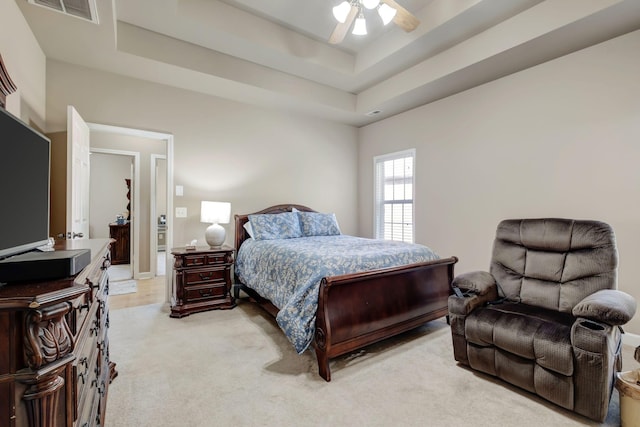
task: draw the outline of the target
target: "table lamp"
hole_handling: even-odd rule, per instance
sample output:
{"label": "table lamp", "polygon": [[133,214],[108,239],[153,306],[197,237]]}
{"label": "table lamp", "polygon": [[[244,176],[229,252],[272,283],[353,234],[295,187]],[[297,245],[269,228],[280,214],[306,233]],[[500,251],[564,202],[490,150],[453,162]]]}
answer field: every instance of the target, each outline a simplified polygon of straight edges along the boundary
{"label": "table lamp", "polygon": [[226,202],[201,201],[201,222],[212,224],[205,230],[205,241],[212,247],[219,247],[224,243],[226,233],[224,228],[219,224],[226,224],[230,222],[230,203]]}

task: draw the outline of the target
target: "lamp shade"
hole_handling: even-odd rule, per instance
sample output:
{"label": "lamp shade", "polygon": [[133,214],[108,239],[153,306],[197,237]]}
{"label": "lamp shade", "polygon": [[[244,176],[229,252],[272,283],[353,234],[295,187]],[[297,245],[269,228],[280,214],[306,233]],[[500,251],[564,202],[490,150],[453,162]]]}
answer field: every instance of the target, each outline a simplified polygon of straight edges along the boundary
{"label": "lamp shade", "polygon": [[336,6],[332,9],[334,17],[341,23],[345,22],[350,10],[351,10],[351,6],[347,1],[343,1],[343,2]]}
{"label": "lamp shade", "polygon": [[355,20],[355,23],[353,29],[352,34],[357,35],[366,35],[367,33],[366,25],[366,21],[364,17],[361,12],[359,17]]}
{"label": "lamp shade", "polygon": [[397,10],[393,8],[386,4],[382,4],[378,9],[378,13],[380,16],[382,20],[384,25],[386,25],[393,20],[397,12]]}
{"label": "lamp shade", "polygon": [[230,203],[226,202],[221,202],[201,201],[201,222],[205,223],[216,224],[220,223],[225,224],[230,222]]}
{"label": "lamp shade", "polygon": [[201,201],[201,222],[212,224],[205,230],[205,239],[210,247],[219,247],[224,243],[226,235],[225,229],[218,224],[223,223],[230,223],[230,203],[226,202],[219,202]]}
{"label": "lamp shade", "polygon": [[363,0],[362,3],[363,6],[368,9],[373,9],[377,7],[380,3],[380,0]]}

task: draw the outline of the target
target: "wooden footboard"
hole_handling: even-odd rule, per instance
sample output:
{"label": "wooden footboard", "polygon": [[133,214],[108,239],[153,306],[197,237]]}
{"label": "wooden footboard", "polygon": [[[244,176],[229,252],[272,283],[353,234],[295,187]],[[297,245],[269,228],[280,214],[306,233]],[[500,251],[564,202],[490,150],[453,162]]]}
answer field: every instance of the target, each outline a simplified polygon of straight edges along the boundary
{"label": "wooden footboard", "polygon": [[414,328],[429,321],[445,316],[447,312],[447,299],[451,292],[454,265],[457,261],[456,256],[435,261],[361,273],[324,278],[320,286],[314,344],[318,361],[320,375],[328,382],[331,378],[328,359],[341,355]]}
{"label": "wooden footboard", "polygon": [[[448,315],[447,299],[452,292],[451,285],[454,274],[454,264],[459,260],[455,257],[439,260],[365,272],[324,278],[321,282],[316,320],[316,329],[313,343],[317,356],[320,376],[327,381],[331,379],[329,359],[355,350],[414,328],[427,322]],[[235,215],[235,242],[237,251],[244,240],[249,237],[243,226],[248,221],[248,215]],[[242,284],[236,276],[236,283],[273,316],[277,315],[278,309],[256,292]],[[303,211],[314,211],[307,207],[299,205],[276,205],[255,214],[288,212],[293,208]]]}

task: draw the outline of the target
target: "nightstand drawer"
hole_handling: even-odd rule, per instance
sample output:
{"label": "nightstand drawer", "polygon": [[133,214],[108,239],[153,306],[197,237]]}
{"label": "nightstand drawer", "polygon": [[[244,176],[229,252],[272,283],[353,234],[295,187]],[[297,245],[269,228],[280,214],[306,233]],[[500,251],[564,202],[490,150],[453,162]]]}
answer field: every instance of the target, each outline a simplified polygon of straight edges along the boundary
{"label": "nightstand drawer", "polygon": [[184,286],[190,286],[200,284],[218,282],[224,285],[226,278],[226,272],[224,268],[219,269],[206,269],[186,271],[184,274],[185,276],[185,281]]}
{"label": "nightstand drawer", "polygon": [[183,260],[184,264],[183,267],[193,267],[202,266],[206,265],[206,260],[207,256],[204,254],[199,254],[195,255],[191,255],[183,256]]}
{"label": "nightstand drawer", "polygon": [[233,258],[232,253],[218,253],[214,254],[208,254],[206,257],[206,265],[219,265],[230,264],[233,262]]}
{"label": "nightstand drawer", "polygon": [[185,296],[187,301],[190,302],[201,300],[224,297],[226,295],[227,289],[226,285],[223,281],[220,285],[212,286],[199,286],[191,287],[185,290]]}
{"label": "nightstand drawer", "polygon": [[231,264],[233,260],[232,255],[227,253],[216,253],[214,254],[197,254],[185,256],[183,257],[184,261],[184,267],[196,267],[201,266],[220,265]]}

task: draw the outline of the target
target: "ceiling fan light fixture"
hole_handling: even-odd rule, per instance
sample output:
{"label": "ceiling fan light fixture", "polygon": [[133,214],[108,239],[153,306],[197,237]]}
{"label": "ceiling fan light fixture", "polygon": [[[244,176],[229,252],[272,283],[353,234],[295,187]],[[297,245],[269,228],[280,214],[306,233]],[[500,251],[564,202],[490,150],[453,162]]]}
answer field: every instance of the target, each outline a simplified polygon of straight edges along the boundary
{"label": "ceiling fan light fixture", "polygon": [[380,16],[382,20],[384,25],[386,25],[392,21],[395,16],[397,12],[397,10],[393,8],[386,4],[381,4],[378,9],[378,13]]}
{"label": "ceiling fan light fixture", "polygon": [[343,2],[333,8],[333,14],[337,21],[341,23],[344,23],[351,9],[351,5],[347,1],[343,1]]}
{"label": "ceiling fan light fixture", "polygon": [[369,9],[373,9],[377,7],[380,4],[380,0],[362,0],[362,4],[365,8]]}
{"label": "ceiling fan light fixture", "polygon": [[367,33],[366,25],[366,21],[361,11],[360,14],[356,20],[353,29],[352,34],[357,35],[366,35]]}

